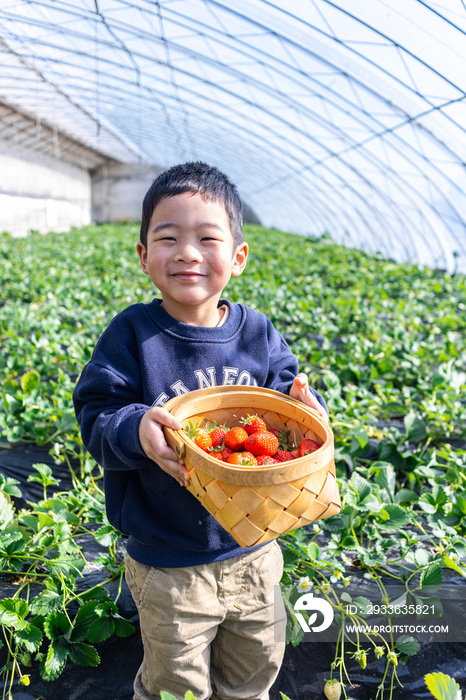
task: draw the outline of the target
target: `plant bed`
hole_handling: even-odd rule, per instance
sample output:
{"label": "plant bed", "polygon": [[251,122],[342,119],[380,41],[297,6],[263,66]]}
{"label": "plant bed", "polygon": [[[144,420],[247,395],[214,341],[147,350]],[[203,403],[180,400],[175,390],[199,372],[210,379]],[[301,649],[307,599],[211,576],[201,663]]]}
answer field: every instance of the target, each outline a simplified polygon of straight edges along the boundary
{"label": "plant bed", "polygon": [[[307,643],[295,648],[287,647],[282,668],[270,694],[270,700],[283,700],[283,693],[291,700],[324,700],[323,688],[329,676],[328,669],[333,660],[335,651],[334,644]],[[435,669],[456,679],[462,690],[466,690],[466,644],[433,644],[423,646],[417,655],[410,658],[406,665],[399,670],[399,677],[404,686],[395,688],[392,695],[393,700],[405,700],[409,698],[415,700],[432,700],[432,695],[426,688],[424,677]],[[354,687],[347,683],[345,687],[349,700],[374,700],[384,671],[382,663],[369,664],[363,672],[356,662],[351,662],[348,668]]]}
{"label": "plant bed", "polygon": [[[30,674],[30,685],[27,689],[16,686],[12,696],[14,700],[62,700],[66,698],[70,700],[109,700],[129,700],[132,696],[133,679],[141,663],[143,651],[139,630],[134,635],[125,639],[113,638],[97,645],[101,660],[99,667],[89,668],[74,666],[68,666],[58,680],[52,683],[44,681],[37,670],[33,669]],[[287,646],[281,670],[270,692],[270,700],[282,700],[282,693],[292,700],[320,700],[324,698],[323,689],[325,682],[329,677],[328,669],[335,655],[335,646],[330,643],[306,643],[296,647]],[[466,691],[466,644],[433,644],[422,646],[418,654],[410,659],[398,673],[404,687],[394,689],[393,700],[405,700],[409,697],[415,700],[432,700],[432,696],[426,688],[424,677],[434,669],[455,678],[462,689]],[[375,698],[383,669],[381,663],[371,663],[363,672],[355,661],[348,666],[355,687],[346,686],[348,697],[354,700],[371,700]]]}
{"label": "plant bed", "polygon": [[0,662],[3,697],[7,697],[15,682],[28,687],[31,681],[30,670],[36,669],[44,681],[53,681],[60,677],[68,662],[91,668],[101,663],[96,645],[114,635],[124,637],[134,633],[134,625],[120,613],[121,601],[125,601],[125,611],[135,612],[128,603],[128,592],[124,595],[123,565],[124,543],[121,537],[105,520],[102,505],[103,493],[95,486],[91,489],[84,470],[71,490],[49,493],[50,487],[57,484],[46,464],[32,465],[28,481],[42,485],[42,498],[35,502],[29,501],[26,508],[15,506],[14,499],[21,500],[21,493],[15,480],[0,475],[0,620],[2,635]]}
{"label": "plant bed", "polygon": [[70,468],[79,472],[80,463],[78,459],[74,459],[67,463],[51,456],[49,445],[37,445],[29,443],[16,442],[12,444],[4,444],[0,446],[0,472],[6,479],[14,479],[17,483],[21,496],[13,496],[16,507],[26,507],[28,501],[36,502],[43,496],[43,487],[39,481],[28,481],[28,477],[32,474],[31,465],[36,464],[43,464],[51,469],[51,482],[48,487],[51,495],[63,490],[68,490],[72,488],[72,476]]}

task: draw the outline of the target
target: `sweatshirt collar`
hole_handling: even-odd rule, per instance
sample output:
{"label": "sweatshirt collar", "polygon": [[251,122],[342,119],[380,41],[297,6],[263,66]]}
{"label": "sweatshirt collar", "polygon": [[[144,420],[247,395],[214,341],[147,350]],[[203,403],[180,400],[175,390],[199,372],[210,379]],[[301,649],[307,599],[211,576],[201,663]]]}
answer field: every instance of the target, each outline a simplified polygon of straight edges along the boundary
{"label": "sweatshirt collar", "polygon": [[202,340],[206,342],[217,342],[226,341],[232,338],[237,333],[244,322],[244,314],[241,306],[237,304],[233,304],[225,299],[219,299],[218,306],[226,305],[228,308],[228,317],[224,324],[214,327],[206,327],[189,325],[181,322],[169,315],[161,305],[162,300],[158,298],[154,298],[147,306],[150,315],[155,324],[163,331],[179,339],[192,340]]}

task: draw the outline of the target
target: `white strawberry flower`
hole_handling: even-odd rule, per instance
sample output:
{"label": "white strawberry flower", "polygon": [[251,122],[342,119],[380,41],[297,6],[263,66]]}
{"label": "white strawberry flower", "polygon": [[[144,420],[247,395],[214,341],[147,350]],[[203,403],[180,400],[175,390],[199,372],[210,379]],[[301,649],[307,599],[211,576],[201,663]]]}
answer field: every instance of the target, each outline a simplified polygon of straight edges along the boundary
{"label": "white strawberry flower", "polygon": [[309,578],[308,576],[300,578],[297,587],[298,592],[303,593],[307,592],[311,587],[312,589],[312,583]]}

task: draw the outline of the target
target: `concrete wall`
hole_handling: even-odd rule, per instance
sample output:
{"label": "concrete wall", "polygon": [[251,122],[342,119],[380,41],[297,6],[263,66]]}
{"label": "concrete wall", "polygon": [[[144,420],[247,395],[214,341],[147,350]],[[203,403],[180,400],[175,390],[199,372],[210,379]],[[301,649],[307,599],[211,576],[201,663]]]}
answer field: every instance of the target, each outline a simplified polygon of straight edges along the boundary
{"label": "concrete wall", "polygon": [[67,230],[73,226],[79,227],[91,222],[91,180],[88,170],[63,161],[58,157],[36,152],[16,144],[0,140],[0,231],[7,231],[14,235],[25,235],[32,229],[42,232]]}
{"label": "concrete wall", "polygon": [[[147,190],[155,178],[162,172],[163,168],[153,165],[143,164],[137,165],[112,162],[104,165],[92,172],[92,217],[95,222],[107,222],[140,221],[141,215],[143,198]],[[243,202],[243,217],[245,222],[260,224],[260,221],[254,212],[247,204]]]}
{"label": "concrete wall", "polygon": [[164,169],[157,166],[146,164],[128,164],[111,162],[100,167],[92,172],[92,219],[97,222],[119,222],[140,220],[141,216],[143,198],[151,183]]}

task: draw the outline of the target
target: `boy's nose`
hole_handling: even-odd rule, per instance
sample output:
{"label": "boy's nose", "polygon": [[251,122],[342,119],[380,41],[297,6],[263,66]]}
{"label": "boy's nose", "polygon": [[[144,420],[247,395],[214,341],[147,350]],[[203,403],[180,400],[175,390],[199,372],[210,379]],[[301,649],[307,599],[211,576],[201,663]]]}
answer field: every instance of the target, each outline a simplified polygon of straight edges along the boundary
{"label": "boy's nose", "polygon": [[201,254],[198,248],[191,244],[185,244],[179,247],[176,252],[176,260],[181,262],[185,262],[200,261],[202,258]]}

